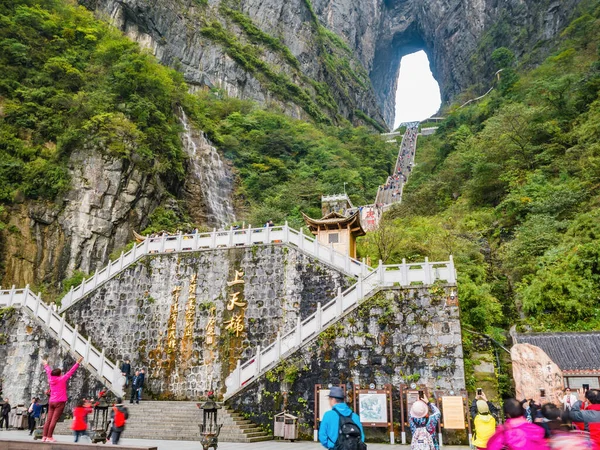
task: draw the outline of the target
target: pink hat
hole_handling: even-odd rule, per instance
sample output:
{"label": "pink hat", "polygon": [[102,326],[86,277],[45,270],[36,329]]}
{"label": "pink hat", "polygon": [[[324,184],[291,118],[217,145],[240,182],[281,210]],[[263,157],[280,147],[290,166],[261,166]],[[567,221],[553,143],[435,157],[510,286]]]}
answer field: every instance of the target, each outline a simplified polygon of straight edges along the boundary
{"label": "pink hat", "polygon": [[415,418],[424,418],[427,414],[429,409],[426,403],[420,400],[417,400],[412,406],[410,412],[410,416],[414,417]]}

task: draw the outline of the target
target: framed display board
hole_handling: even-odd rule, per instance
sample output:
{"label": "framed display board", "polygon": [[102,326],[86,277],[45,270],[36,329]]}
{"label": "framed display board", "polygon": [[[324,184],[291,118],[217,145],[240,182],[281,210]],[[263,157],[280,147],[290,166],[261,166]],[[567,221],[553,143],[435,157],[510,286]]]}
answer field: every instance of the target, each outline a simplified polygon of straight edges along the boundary
{"label": "framed display board", "polygon": [[[315,385],[314,408],[314,442],[318,441],[318,433],[319,425],[322,420],[324,415],[327,411],[331,410],[329,403],[329,397],[330,389],[329,385],[324,386],[320,384]],[[340,387],[346,395],[346,387],[344,384],[336,385],[336,386]]]}
{"label": "framed display board", "polygon": [[441,420],[438,426],[439,437],[440,443],[442,443],[443,429],[452,430],[467,430],[470,444],[472,437],[472,433],[471,422],[469,416],[469,409],[468,396],[466,390],[436,390],[434,393],[437,405],[441,412]]}
{"label": "framed display board", "polygon": [[354,394],[354,410],[359,416],[363,427],[383,427],[387,428],[390,434],[390,443],[394,444],[392,393],[392,389],[391,385],[385,385],[383,389],[362,389],[355,385]]}
{"label": "framed display board", "polygon": [[447,429],[463,430],[466,428],[465,419],[465,411],[464,400],[462,396],[442,396],[442,413],[444,428]]}

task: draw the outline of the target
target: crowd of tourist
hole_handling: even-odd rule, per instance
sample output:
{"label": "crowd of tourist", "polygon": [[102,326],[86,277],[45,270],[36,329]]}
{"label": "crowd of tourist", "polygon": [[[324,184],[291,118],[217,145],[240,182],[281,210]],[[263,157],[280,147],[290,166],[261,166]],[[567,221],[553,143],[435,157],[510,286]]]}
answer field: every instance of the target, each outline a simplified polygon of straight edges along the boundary
{"label": "crowd of tourist", "polygon": [[[22,404],[11,406],[9,399],[5,397],[0,404],[0,425],[5,425],[6,429],[19,429],[28,430],[30,436],[36,433],[34,439],[39,439],[43,442],[55,443],[54,432],[57,424],[63,415],[68,400],[67,393],[67,386],[68,382],[78,369],[83,358],[81,358],[65,373],[59,368],[52,368],[44,359],[43,364],[49,387],[43,400],[38,397],[32,398],[28,407]],[[75,401],[72,413],[71,429],[73,433],[75,444],[84,436],[89,437],[90,426],[95,426],[95,433],[102,432],[102,441],[106,440],[114,445],[118,444],[129,414],[120,397],[109,403],[107,399],[108,390],[106,388],[97,392],[97,398],[81,398]],[[130,403],[140,404],[145,378],[145,372],[143,368],[132,373],[130,361],[126,359],[120,366],[122,376],[123,388],[132,390]],[[110,412],[105,423],[96,422],[92,424],[89,417],[97,409],[103,409]]]}
{"label": "crowd of tourist", "polygon": [[[505,450],[600,450],[600,389],[578,390],[578,395],[572,395],[568,388],[562,401],[563,409],[552,403],[539,404],[532,400],[519,401],[515,399],[505,399],[503,407],[505,422],[499,426],[500,416],[498,408],[488,401],[484,393],[479,393],[473,401],[470,409],[474,430],[472,444],[475,449]],[[412,405],[410,410],[409,423],[412,435],[411,448],[415,450],[439,450],[437,430],[441,415],[439,409],[423,397]]]}
{"label": "crowd of tourist", "polygon": [[403,185],[406,183],[408,175],[412,170],[413,163],[415,152],[415,146],[418,130],[418,128],[408,128],[405,133],[394,170],[393,174],[389,176],[385,184],[379,187],[376,204],[383,207],[387,204],[396,203],[401,200]]}

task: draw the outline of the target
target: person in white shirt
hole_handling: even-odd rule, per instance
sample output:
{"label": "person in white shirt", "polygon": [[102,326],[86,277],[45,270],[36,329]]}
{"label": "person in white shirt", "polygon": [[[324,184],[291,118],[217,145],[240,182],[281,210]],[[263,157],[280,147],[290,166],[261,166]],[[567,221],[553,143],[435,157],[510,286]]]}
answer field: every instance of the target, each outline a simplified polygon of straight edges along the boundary
{"label": "person in white shirt", "polygon": [[570,388],[565,388],[565,391],[564,389],[565,394],[563,398],[562,397],[561,402],[563,405],[563,409],[566,411],[570,411],[572,407],[578,400],[577,396],[576,394],[571,392]]}

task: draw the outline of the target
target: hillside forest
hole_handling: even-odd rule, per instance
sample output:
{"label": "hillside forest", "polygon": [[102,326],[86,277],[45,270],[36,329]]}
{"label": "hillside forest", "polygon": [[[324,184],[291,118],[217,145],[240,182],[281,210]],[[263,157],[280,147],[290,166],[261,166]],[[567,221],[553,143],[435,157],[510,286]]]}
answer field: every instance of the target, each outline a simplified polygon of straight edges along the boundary
{"label": "hillside forest", "polygon": [[[443,113],[447,118],[434,136],[419,139],[415,168],[400,205],[388,213],[379,232],[392,244],[383,252],[373,234],[361,240],[360,255],[391,264],[403,261],[446,260],[452,253],[459,273],[461,314],[464,325],[502,340],[513,323],[534,331],[600,329],[600,16],[600,1],[587,4],[555,44],[556,51],[536,68],[506,48],[495,49],[492,58],[502,72],[491,95],[468,106],[448,105]],[[24,202],[59,203],[70,187],[66,162],[74,149],[90,146],[125,160],[160,179],[168,195],[177,201],[187,165],[179,136],[182,130],[177,111],[181,108],[235,167],[239,181],[236,193],[240,218],[254,224],[289,221],[293,227],[302,227],[301,212],[319,217],[321,195],[347,190],[356,205],[372,203],[378,187],[392,170],[398,146],[384,141],[374,129],[291,119],[273,106],[262,107],[252,102],[231,98],[219,89],[190,94],[180,73],[157,63],[153,57],[76,3],[62,0],[0,0],[0,229],[4,228],[13,207]],[[185,205],[175,211],[161,206],[150,216],[147,231],[191,226]]]}

